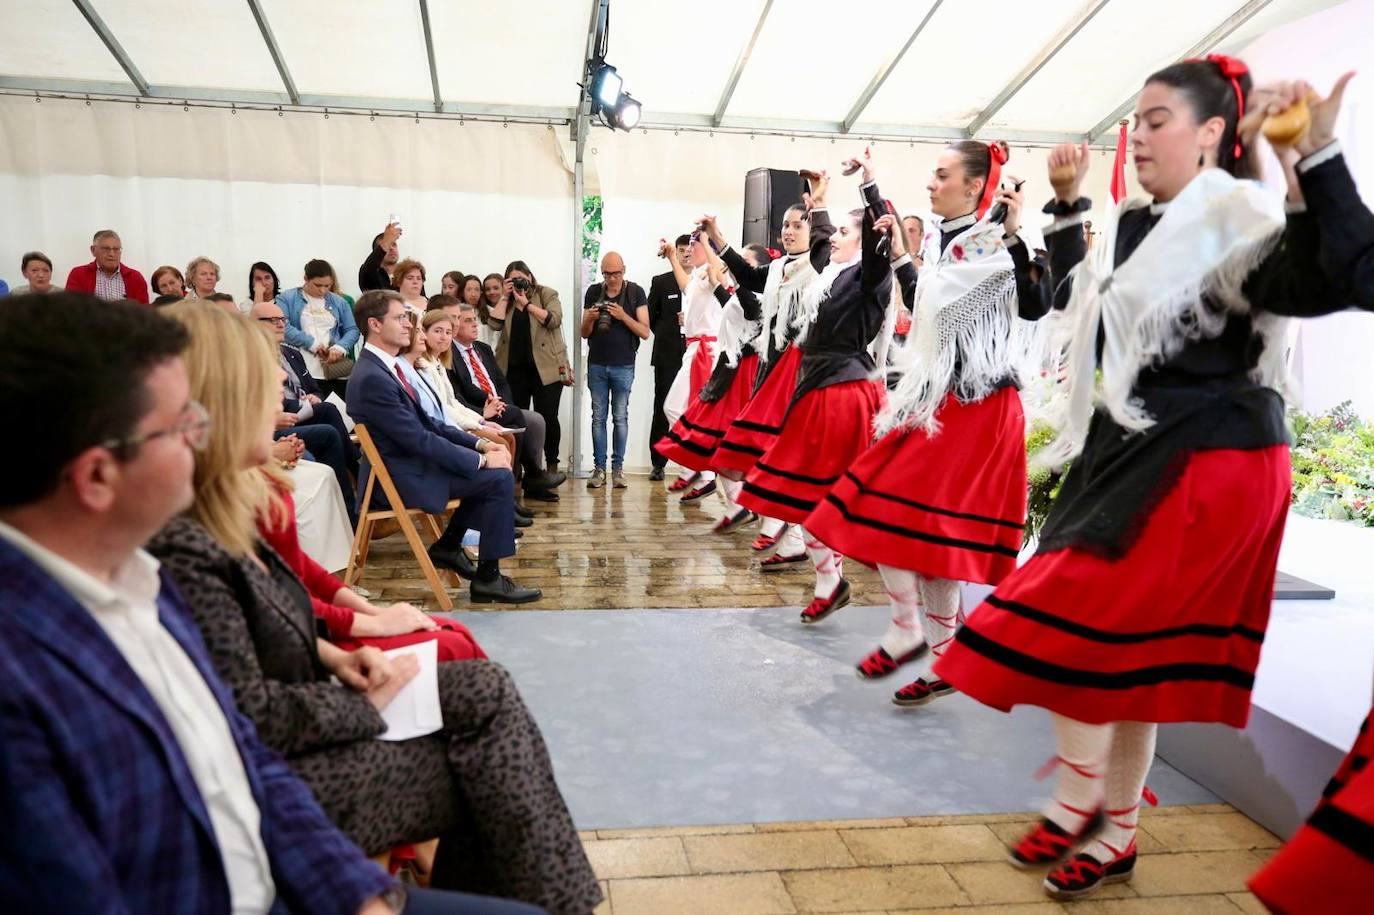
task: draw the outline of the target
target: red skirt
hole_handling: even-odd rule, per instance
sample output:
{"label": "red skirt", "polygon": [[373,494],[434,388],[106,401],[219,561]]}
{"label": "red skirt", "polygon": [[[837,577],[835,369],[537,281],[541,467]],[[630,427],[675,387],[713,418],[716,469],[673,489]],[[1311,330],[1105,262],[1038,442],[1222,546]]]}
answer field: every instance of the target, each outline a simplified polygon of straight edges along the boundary
{"label": "red skirt", "polygon": [[911,570],[929,577],[995,585],[1015,569],[1025,522],[1027,491],[1024,417],[1018,392],[1009,386],[972,405],[949,396],[937,414],[941,429],[934,437],[921,430],[894,429],[856,460],[804,524],[807,531],[838,552],[869,565],[881,564]]}
{"label": "red skirt", "polygon": [[748,404],[757,372],[758,356],[751,353],[740,360],[731,385],[719,400],[708,402],[696,400],[662,440],[654,446],[656,451],[667,459],[691,470],[700,471],[710,470],[712,457],[723,439],[730,424]]}
{"label": "red skirt", "polygon": [[730,425],[711,462],[711,470],[748,472],[778,438],[783,420],[796,388],[800,364],[800,351],[794,343],[788,346],[779,356],[759,389]]}
{"label": "red skirt", "polygon": [[1366,912],[1374,898],[1374,764],[1374,726],[1367,717],[1351,750],[1323,794],[1323,798],[1306,825],[1249,881],[1249,888],[1273,912],[1286,915]]}
{"label": "red skirt", "polygon": [[431,619],[440,625],[440,629],[432,632],[419,631],[396,636],[380,637],[342,638],[333,640],[337,646],[347,651],[355,651],[365,645],[375,647],[384,651],[432,640],[437,642],[437,658],[439,662],[484,659],[488,657],[469,629],[463,624],[444,617],[431,615]]}
{"label": "red skirt", "polygon": [[746,476],[737,503],[765,516],[791,523],[803,522],[848,467],[871,444],[873,419],[882,406],[885,392],[879,383],[867,379],[834,384],[805,393],[788,413],[779,436]]}
{"label": "red skirt", "polygon": [[1192,452],[1177,483],[1145,520],[1142,532],[1125,556],[1114,562],[1072,547],[1035,555],[969,615],[954,644],[934,666],[934,673],[984,704],[1005,711],[1018,704],[1036,705],[1083,722],[1220,722],[1239,728],[1246,725],[1254,676],[1271,607],[1278,554],[1290,497],[1290,458],[1286,444],[1255,450],[1219,449]]}

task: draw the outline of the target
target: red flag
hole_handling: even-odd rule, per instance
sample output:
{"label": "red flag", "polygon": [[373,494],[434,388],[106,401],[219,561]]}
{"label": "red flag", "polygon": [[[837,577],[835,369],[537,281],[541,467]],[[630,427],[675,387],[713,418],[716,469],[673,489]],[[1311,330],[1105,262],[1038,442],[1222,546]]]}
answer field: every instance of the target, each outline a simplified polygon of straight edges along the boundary
{"label": "red flag", "polygon": [[1123,119],[1121,123],[1111,181],[1110,190],[1114,203],[1119,203],[1127,194],[1125,174],[1126,151],[1127,145],[1127,123]]}

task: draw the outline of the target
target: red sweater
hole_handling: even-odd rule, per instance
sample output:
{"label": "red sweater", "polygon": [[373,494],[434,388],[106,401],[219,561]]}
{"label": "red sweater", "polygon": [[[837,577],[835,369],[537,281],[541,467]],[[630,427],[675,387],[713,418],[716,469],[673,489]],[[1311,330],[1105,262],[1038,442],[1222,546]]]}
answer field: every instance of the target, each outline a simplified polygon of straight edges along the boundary
{"label": "red sweater", "polygon": [[[75,267],[69,272],[65,285],[65,291],[95,294],[97,266],[93,260],[88,264]],[[121,263],[119,269],[125,286],[126,298],[146,305],[150,302],[147,283],[142,274],[136,270]]]}

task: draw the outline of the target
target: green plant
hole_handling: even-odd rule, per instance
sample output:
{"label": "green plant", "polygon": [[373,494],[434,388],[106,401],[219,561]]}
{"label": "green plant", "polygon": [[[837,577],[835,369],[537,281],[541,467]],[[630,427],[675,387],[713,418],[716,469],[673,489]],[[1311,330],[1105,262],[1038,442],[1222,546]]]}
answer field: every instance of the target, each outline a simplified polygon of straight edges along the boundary
{"label": "green plant", "polygon": [[[1025,536],[1027,540],[1036,537],[1043,526],[1055,499],[1059,493],[1064,471],[1052,472],[1046,469],[1030,467],[1028,471],[1028,491]],[[1027,436],[1026,447],[1028,460],[1054,438],[1053,428],[1043,422],[1036,422],[1031,427]]]}
{"label": "green plant", "polygon": [[1288,416],[1294,439],[1292,450],[1292,507],[1297,513],[1311,517],[1356,521],[1366,526],[1374,526],[1374,425],[1361,419],[1347,400],[1319,416],[1291,410]]}

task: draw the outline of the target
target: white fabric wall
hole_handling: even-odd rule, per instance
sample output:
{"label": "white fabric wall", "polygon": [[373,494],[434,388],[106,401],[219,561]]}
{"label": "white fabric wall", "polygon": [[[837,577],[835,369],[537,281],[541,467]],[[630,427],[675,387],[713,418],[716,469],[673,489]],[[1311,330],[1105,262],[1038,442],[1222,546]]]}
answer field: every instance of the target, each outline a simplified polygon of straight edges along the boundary
{"label": "white fabric wall", "polygon": [[[1374,33],[1374,5],[1364,0],[1351,1],[1281,27],[1261,37],[1242,53],[1259,83],[1279,79],[1306,78],[1324,95],[1338,76],[1368,60],[1368,36]],[[1374,318],[1363,312],[1348,312],[1300,323],[1293,369],[1300,384],[1302,409],[1320,412],[1349,399],[1362,416],[1374,419],[1374,382],[1367,370],[1370,352],[1374,350]],[[1350,168],[1366,202],[1374,201],[1374,120],[1366,113],[1374,107],[1374,74],[1361,72],[1346,89],[1338,131]],[[1283,185],[1277,164],[1270,154],[1266,171],[1269,183],[1277,187]]]}

